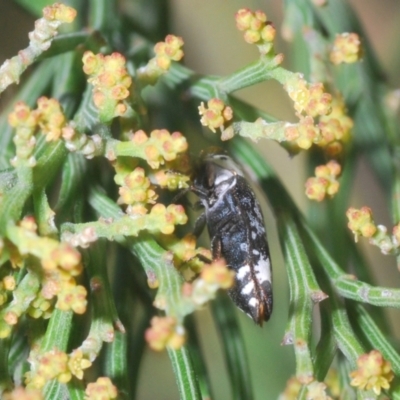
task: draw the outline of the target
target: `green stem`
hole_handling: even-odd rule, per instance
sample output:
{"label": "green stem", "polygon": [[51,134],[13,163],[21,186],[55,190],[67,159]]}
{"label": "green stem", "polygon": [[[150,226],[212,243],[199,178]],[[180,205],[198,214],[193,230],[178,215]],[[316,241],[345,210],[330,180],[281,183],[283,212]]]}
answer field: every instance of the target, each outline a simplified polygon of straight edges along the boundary
{"label": "green stem", "polygon": [[92,290],[91,296],[93,304],[93,314],[89,332],[87,337],[82,344],[81,348],[91,361],[97,358],[103,346],[103,342],[113,342],[115,334],[115,327],[119,327],[120,331],[125,331],[118,317],[115,306],[107,274],[106,257],[106,248],[104,243],[96,243],[89,251],[85,253],[85,263],[90,280],[90,286]]}
{"label": "green stem", "polygon": [[201,348],[200,339],[198,335],[194,314],[189,314],[186,318],[185,322],[185,326],[187,330],[188,334],[188,341],[187,345],[193,360],[194,369],[196,372],[200,390],[201,394],[203,400],[210,399],[214,397],[212,394],[211,385],[203,353]]}
{"label": "green stem", "polygon": [[198,384],[194,369],[193,370],[192,361],[190,355],[186,347],[182,347],[180,350],[174,350],[168,347],[168,353],[172,366],[174,372],[180,395],[180,400],[201,400],[201,395]]}
{"label": "green stem", "polygon": [[0,217],[0,232],[4,235],[10,221],[16,222],[21,216],[23,207],[33,191],[33,175],[32,168],[22,166],[17,168],[18,183],[8,192],[5,193],[2,202],[2,214]]}
{"label": "green stem", "polygon": [[290,291],[291,312],[289,326],[290,331],[285,334],[286,343],[293,343],[296,357],[296,375],[300,382],[304,383],[308,383],[314,379],[314,371],[310,347],[313,304],[324,299],[326,296],[320,289],[317,283],[295,224],[287,213],[278,213],[278,229],[281,245],[287,268]]}
{"label": "green stem", "polygon": [[11,389],[13,384],[10,374],[9,365],[9,356],[11,341],[11,337],[7,338],[1,339],[0,346],[0,395],[6,390]]}
{"label": "green stem", "polygon": [[66,351],[72,325],[73,311],[62,311],[55,309],[50,319],[46,332],[45,336],[41,342],[40,350],[42,354],[43,353],[50,351],[56,348],[62,351]]}
{"label": "green stem", "polygon": [[115,332],[114,340],[106,346],[106,352],[104,362],[105,369],[104,371],[106,376],[110,377],[114,385],[118,386],[119,394],[121,400],[125,399],[127,400],[131,398],[129,391],[128,365],[127,352],[127,334],[120,332]]}
{"label": "green stem", "polygon": [[[20,101],[25,102],[28,106],[33,107],[41,94],[47,90],[52,80],[55,68],[54,67],[56,63],[55,60],[48,60],[42,63],[34,70],[30,76],[18,91],[15,96]],[[8,116],[15,104],[15,102],[11,102],[7,106],[3,108],[0,117],[0,169],[10,165],[9,160],[13,157],[14,151],[14,146],[12,142],[13,134],[13,128],[8,123]]]}
{"label": "green stem", "polygon": [[[181,287],[183,279],[169,259],[166,251],[159,246],[155,241],[148,236],[143,234],[135,240],[131,238],[125,239],[122,235],[114,237],[117,241],[128,246],[139,259],[146,273],[150,277],[155,276],[158,280],[160,285],[159,287],[156,301],[160,304],[164,304],[166,313],[178,316],[184,315],[184,306],[181,302]],[[124,215],[119,207],[102,193],[96,189],[92,189],[89,195],[89,202],[99,215],[105,218],[119,218]]]}
{"label": "green stem", "polygon": [[212,302],[212,308],[214,319],[220,334],[225,358],[230,380],[231,388],[231,398],[236,400],[245,399],[250,400],[254,398],[251,381],[250,371],[250,367],[248,363],[244,340],[237,319],[234,305],[229,297],[225,294],[221,294],[216,301]]}
{"label": "green stem", "polygon": [[315,359],[314,363],[316,378],[317,380],[323,382],[336,354],[337,348],[337,343],[334,336],[332,325],[332,321],[330,317],[331,308],[329,302],[325,301],[320,305],[321,315],[321,336],[316,348],[315,353]]}
{"label": "green stem", "polygon": [[316,236],[304,221],[299,221],[304,233],[313,245],[315,255],[324,267],[326,273],[340,295],[346,298],[371,304],[376,306],[400,308],[400,290],[389,288],[373,286],[357,280],[354,276],[345,274],[343,270],[338,266],[328,253]]}
{"label": "green stem", "polygon": [[[74,378],[67,384],[69,399],[72,400],[84,400],[85,396],[85,388],[84,383],[80,380]],[[49,400],[53,400],[58,397],[50,397]]]}
{"label": "green stem", "polygon": [[119,28],[115,27],[119,22],[118,18],[116,5],[113,0],[90,0],[89,14],[90,24],[91,28],[99,31],[103,33],[108,33]]}
{"label": "green stem", "polygon": [[282,80],[283,70],[287,74],[292,74],[280,67],[277,67],[276,63],[272,57],[268,56],[262,56],[260,59],[231,74],[226,77],[220,78],[217,84],[218,90],[223,96],[241,89],[251,86],[269,79],[279,77],[279,80]]}
{"label": "green stem", "polygon": [[352,303],[348,305],[351,312],[352,320],[359,329],[359,332],[370,345],[371,347],[380,351],[386,360],[390,361],[393,370],[396,375],[400,375],[400,356],[380,330],[363,305],[358,303]]}
{"label": "green stem", "polygon": [[[55,309],[50,319],[45,336],[41,342],[40,349],[40,355],[55,349],[66,352],[69,339],[72,328],[72,323],[73,311],[62,311]],[[43,392],[46,400],[51,400],[65,396],[67,392],[67,387],[55,380],[52,380],[45,385]]]}
{"label": "green stem", "polygon": [[[183,279],[174,266],[172,262],[168,260],[166,252],[151,238],[144,235],[136,239],[126,239],[120,236],[116,238],[118,242],[128,247],[138,258],[147,275],[149,276],[156,277],[159,282],[159,287],[156,299],[156,304],[163,307],[168,315],[176,316],[178,320],[184,316],[186,312],[185,306],[181,299],[181,288]],[[168,350],[182,399],[192,398],[195,399],[200,399],[200,392],[196,378],[193,371],[192,361],[186,348],[178,350]],[[92,188],[89,194],[89,203],[96,211],[100,215],[105,218],[116,218],[122,215],[122,211],[116,204],[97,189]]]}

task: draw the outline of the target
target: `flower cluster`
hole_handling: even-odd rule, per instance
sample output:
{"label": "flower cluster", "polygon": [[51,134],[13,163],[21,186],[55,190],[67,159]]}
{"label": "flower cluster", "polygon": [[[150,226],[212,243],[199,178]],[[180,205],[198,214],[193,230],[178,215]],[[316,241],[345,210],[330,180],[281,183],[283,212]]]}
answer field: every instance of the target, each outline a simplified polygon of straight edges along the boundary
{"label": "flower cluster", "polygon": [[309,199],[318,201],[322,201],[327,195],[331,197],[336,194],[339,188],[339,182],[336,180],[341,173],[341,168],[340,164],[333,160],[327,163],[326,165],[322,165],[315,168],[315,177],[312,177],[307,180],[305,185],[306,189],[306,194]]}
{"label": "flower cluster", "polygon": [[158,78],[169,70],[172,61],[180,61],[184,55],[182,48],[184,43],[181,37],[172,35],[167,35],[164,42],[158,42],[154,47],[155,56],[144,66],[137,71],[139,79],[150,84],[154,84]]}
{"label": "flower cluster", "polygon": [[382,225],[376,225],[374,221],[371,209],[367,207],[362,207],[361,209],[349,208],[346,214],[349,220],[348,227],[353,233],[357,242],[359,235],[369,239],[369,243],[378,247],[382,253],[386,255],[391,254],[398,254],[400,246],[400,223],[394,226],[392,231],[392,235],[388,234],[388,229]]}
{"label": "flower cluster", "polygon": [[200,279],[203,280],[206,285],[210,286],[214,285],[219,287],[217,288],[228,289],[233,286],[234,282],[235,273],[227,268],[226,262],[222,259],[217,259],[211,264],[206,264],[203,268],[200,275]]}
{"label": "flower cluster", "polygon": [[83,370],[88,368],[91,366],[91,362],[84,357],[81,350],[76,350],[69,355],[64,352],[57,349],[55,349],[35,357],[31,357],[31,371],[26,374],[26,380],[27,388],[39,389],[43,388],[46,383],[53,379],[57,379],[59,382],[64,383],[69,382],[73,375],[79,379],[83,379]]}
{"label": "flower cluster", "polygon": [[314,125],[314,121],[312,117],[307,116],[300,119],[300,122],[296,124],[287,124],[284,130],[284,134],[287,141],[294,144],[300,148],[306,150],[310,148],[312,144],[319,140],[320,134],[318,127]]}
{"label": "flower cluster", "polygon": [[187,150],[188,146],[186,139],[180,132],[169,133],[169,131],[165,129],[155,129],[150,134],[150,138],[142,129],[130,135],[130,140],[126,142],[119,142],[114,149],[115,154],[107,154],[110,159],[116,156],[125,156],[138,157],[146,160],[150,167],[154,169],[157,169],[167,161],[175,160],[178,154],[185,152]]}
{"label": "flower cluster", "polygon": [[151,321],[151,327],[146,330],[145,334],[145,338],[150,347],[154,350],[159,351],[164,350],[167,346],[174,349],[178,349],[183,346],[185,339],[185,332],[184,327],[178,324],[176,318],[169,316],[164,317],[153,317]]}
{"label": "flower cluster", "polygon": [[154,173],[154,177],[158,185],[162,188],[166,188],[170,190],[184,189],[188,188],[189,184],[190,178],[185,171],[179,171],[172,168],[167,168],[165,169],[160,169]]}
{"label": "flower cluster", "polygon": [[331,397],[327,395],[326,391],[327,385],[322,382],[314,381],[307,385],[307,389],[306,400],[332,400],[332,398]]}
{"label": "flower cluster", "polygon": [[54,4],[43,9],[43,17],[35,22],[35,30],[29,33],[30,40],[29,47],[19,52],[17,56],[5,61],[0,68],[0,93],[8,86],[14,82],[18,83],[20,76],[28,66],[32,64],[41,53],[48,50],[54,37],[57,33],[57,30],[62,23],[70,23],[76,18],[76,10],[61,3]]}
{"label": "flower cluster", "polygon": [[[113,150],[113,154],[108,154],[112,160],[117,156],[129,156],[146,160],[150,167],[155,169],[166,163],[172,166],[179,156],[180,161],[188,147],[185,137],[179,132],[170,133],[164,129],[154,130],[150,133],[150,137],[142,130],[132,133],[129,141],[118,143]],[[113,164],[116,170],[115,181],[120,186],[119,193],[119,203],[128,205],[127,212],[130,215],[145,215],[148,211],[147,206],[150,204],[155,204],[158,197],[154,186],[146,175],[144,169],[136,166],[139,160],[131,159],[128,161],[118,158]],[[157,182],[161,182],[164,186],[174,188],[187,186],[188,176],[180,173],[172,173],[168,174],[168,170],[164,169],[151,174]],[[152,210],[150,214],[159,213],[161,210],[162,204],[157,204]],[[171,229],[164,226],[163,229]]]}
{"label": "flower cluster", "polygon": [[301,74],[293,74],[289,80],[285,83],[284,88],[294,103],[295,110],[298,117],[305,116],[315,117],[325,115],[331,113],[332,101],[332,96],[328,93],[324,92],[324,87],[322,83],[316,83],[310,84],[305,80]]}
{"label": "flower cluster", "polygon": [[63,128],[62,133],[62,138],[64,139],[66,148],[73,153],[78,151],[88,159],[92,159],[94,156],[98,155],[103,154],[103,146],[104,144],[102,139],[99,134],[94,134],[89,136],[76,130],[74,126],[75,125],[72,120],[67,126]]}
{"label": "flower cluster", "polygon": [[[303,87],[303,92],[292,92],[292,97],[295,102],[295,106],[300,120],[298,124],[286,124],[284,127],[284,136],[286,140],[301,149],[308,149],[314,144],[322,148],[327,156],[331,157],[335,157],[341,154],[344,148],[344,144],[349,140],[350,132],[353,126],[353,121],[346,115],[344,102],[339,98],[334,98],[331,102],[330,95],[325,98],[321,84],[314,86],[314,90],[307,91],[305,81],[300,79],[300,87]],[[324,166],[317,167],[315,171],[317,177],[309,178],[306,183],[306,194],[311,199],[322,201],[327,195],[332,196],[338,191],[339,185],[336,179],[340,174],[341,170],[340,166],[337,162],[332,160]],[[323,100],[319,107],[315,105],[318,97]],[[315,116],[318,116],[319,123],[315,123]],[[312,92],[320,94],[313,98]],[[301,113],[309,114],[304,116]]]}
{"label": "flower cluster", "polygon": [[109,400],[116,399],[118,395],[117,388],[112,384],[111,380],[107,377],[99,377],[96,382],[90,383],[87,386],[85,391],[86,397],[85,395],[85,400]]}
{"label": "flower cluster", "polygon": [[284,390],[280,395],[278,399],[279,400],[296,400],[301,389],[302,385],[298,379],[294,376],[293,376],[286,381],[286,386]]}
{"label": "flower cluster", "polygon": [[160,232],[164,234],[169,234],[173,233],[175,229],[175,225],[184,225],[187,221],[187,217],[183,206],[179,205],[171,204],[167,207],[160,203],[156,203],[152,208],[150,212],[148,229],[151,231]]}
{"label": "flower cluster", "polygon": [[36,297],[29,305],[29,307],[27,311],[29,316],[36,319],[41,318],[46,319],[50,318],[51,315],[53,311],[53,302],[43,297],[43,293],[39,292]]}
{"label": "flower cluster", "polygon": [[183,189],[187,188],[189,186],[188,182],[190,181],[190,173],[192,168],[189,156],[187,152],[180,152],[174,160],[164,162],[163,168],[151,172],[151,177],[157,185],[162,188],[166,188],[170,190]]}
{"label": "flower cluster", "polygon": [[146,176],[143,168],[137,167],[131,172],[125,175],[123,178],[118,173],[115,177],[116,183],[121,185],[119,192],[120,197],[118,201],[121,204],[125,204],[129,206],[127,210],[127,214],[143,214],[147,213],[146,204],[155,204],[156,200],[158,196],[154,190],[154,187]]}
{"label": "flower cluster", "polygon": [[385,360],[380,352],[376,350],[372,350],[370,353],[361,355],[358,359],[357,362],[358,369],[350,373],[350,377],[352,378],[351,385],[363,390],[373,390],[376,395],[380,394],[382,389],[389,389],[390,383],[393,379],[394,375],[392,371],[390,362]]}
{"label": "flower cluster", "polygon": [[332,101],[331,113],[319,116],[319,121],[316,125],[314,118],[310,116],[300,116],[300,121],[296,124],[288,124],[285,128],[285,136],[287,140],[302,149],[307,150],[314,144],[322,148],[327,156],[334,157],[342,153],[344,143],[348,142],[350,136],[350,132],[353,126],[353,121],[346,113],[345,106],[342,100],[336,97]]}
{"label": "flower cluster", "polygon": [[56,99],[48,98],[43,96],[37,100],[37,109],[31,110],[24,102],[18,102],[15,106],[13,112],[9,114],[8,121],[10,125],[16,129],[14,140],[16,147],[16,155],[12,162],[14,166],[21,164],[27,165],[32,167],[37,163],[33,155],[34,147],[36,142],[35,135],[38,129],[46,136],[46,141],[57,141],[68,127],[66,119],[60,104]]}
{"label": "flower cluster", "polygon": [[10,125],[16,129],[14,138],[14,142],[16,146],[16,157],[11,161],[14,166],[22,164],[34,167],[36,163],[33,153],[36,140],[34,136],[39,129],[46,137],[46,141],[57,141],[62,137],[65,141],[66,148],[70,151],[79,151],[88,159],[92,158],[97,154],[101,154],[103,150],[103,143],[101,137],[97,134],[90,136],[77,132],[73,122],[67,122],[65,115],[59,102],[55,99],[51,98],[47,98],[43,96],[37,100],[37,109],[31,110],[24,102],[18,102],[15,106],[13,112],[9,114],[8,120]]}
{"label": "flower cluster", "polygon": [[66,311],[71,310],[77,314],[81,314],[85,313],[87,304],[86,295],[87,297],[87,291],[85,287],[81,285],[76,285],[75,279],[68,282],[64,282],[57,294],[58,301],[57,299],[56,307],[61,310]]}
{"label": "flower cluster", "polygon": [[109,122],[115,117],[124,115],[127,110],[127,104],[123,101],[129,97],[129,90],[132,84],[132,80],[127,71],[125,65],[125,59],[120,53],[113,53],[107,56],[100,54],[96,55],[90,51],[86,51],[83,56],[83,70],[89,77],[88,81],[93,85],[93,100],[95,105],[99,110],[99,116],[101,121],[105,122]]}
{"label": "flower cluster", "polygon": [[[339,398],[341,389],[338,375],[336,371],[330,368],[324,382],[312,381],[307,386],[306,400],[332,400],[332,398]],[[302,384],[297,377],[293,376],[287,381],[285,389],[279,397],[278,400],[296,400],[301,390]],[[329,393],[332,397],[327,394],[327,390]]]}
{"label": "flower cluster", "polygon": [[14,142],[16,147],[16,156],[11,160],[12,166],[25,165],[32,167],[36,165],[36,161],[33,155],[34,149],[36,142],[35,135],[37,127],[37,115],[23,102],[18,102],[15,106],[13,112],[9,114],[8,121],[11,127],[15,128]]}
{"label": "flower cluster", "polygon": [[238,11],[235,16],[237,28],[241,31],[244,31],[244,38],[247,43],[260,45],[263,54],[267,54],[272,48],[273,43],[276,34],[276,30],[270,21],[267,20],[267,15],[263,12],[259,10],[252,12],[249,8],[245,8]]}
{"label": "flower cluster", "polygon": [[10,392],[6,392],[3,396],[3,400],[43,400],[44,398],[43,394],[42,394],[41,390],[29,388],[20,387],[16,387],[15,389]]}
{"label": "flower cluster", "polygon": [[365,206],[360,209],[350,208],[347,210],[346,215],[349,221],[348,224],[348,228],[353,232],[356,242],[359,236],[370,238],[376,233],[377,227],[373,219],[372,210],[368,207]]}
{"label": "flower cluster", "polygon": [[203,126],[207,126],[211,131],[215,133],[217,128],[222,130],[220,131],[224,131],[225,125],[231,121],[233,117],[233,112],[231,107],[225,105],[223,101],[217,98],[212,98],[207,103],[207,108],[202,101],[199,107],[198,107],[201,117],[200,121]]}
{"label": "flower cluster", "polygon": [[[344,102],[339,96],[335,97],[325,91],[322,83],[309,83],[304,79],[302,74],[296,73],[287,73],[283,80],[284,88],[293,102],[296,115],[299,119],[299,123],[293,124],[288,123],[282,126],[276,123],[269,124],[271,127],[269,133],[264,127],[263,132],[268,132],[269,136],[277,140],[288,142],[288,148],[295,152],[301,149],[308,149],[314,144],[322,148],[326,156],[333,158],[341,155],[344,149],[344,145],[348,142],[353,125],[353,121],[347,116]],[[317,177],[309,179],[306,184],[307,188],[307,195],[311,198],[321,201],[327,194],[332,195],[338,191],[338,185],[335,178],[340,173],[335,166],[334,176],[326,171],[321,170],[317,172]]]}
{"label": "flower cluster", "polygon": [[1,282],[4,289],[8,291],[12,291],[14,290],[16,286],[16,282],[14,276],[10,275],[3,277],[2,282]]}
{"label": "flower cluster", "polygon": [[333,64],[337,65],[343,63],[354,63],[360,60],[362,52],[361,42],[358,34],[354,33],[347,33],[337,34],[330,55],[330,59]]}
{"label": "flower cluster", "polygon": [[14,291],[16,284],[15,279],[13,275],[7,275],[0,280],[0,306],[2,306],[7,300],[10,292]]}
{"label": "flower cluster", "polygon": [[[119,190],[120,197],[118,202],[128,205],[127,213],[131,215],[143,215],[147,213],[147,205],[155,203],[158,197],[151,179],[162,187],[166,187],[172,190],[187,187],[190,178],[187,174],[189,167],[186,151],[188,147],[186,139],[179,131],[171,133],[165,129],[156,129],[151,132],[149,137],[142,129],[129,134],[129,141],[115,141],[106,151],[107,157],[113,162],[117,173],[114,179],[117,184],[121,186]],[[145,160],[151,169],[158,169],[162,164],[166,167],[157,171],[151,171],[147,177],[143,168],[137,166],[139,162],[138,158]],[[124,157],[129,156],[129,161]]]}
{"label": "flower cluster", "polygon": [[53,5],[45,7],[43,10],[43,18],[48,21],[53,23],[53,27],[55,22],[57,26],[63,23],[71,23],[75,18],[77,13],[76,10],[61,3],[54,3]]}
{"label": "flower cluster", "polygon": [[331,111],[328,115],[324,115],[319,118],[318,126],[320,134],[317,142],[315,143],[320,147],[322,147],[327,155],[331,157],[337,156],[339,154],[343,152],[343,145],[349,141],[350,136],[350,132],[353,126],[353,122],[351,118],[347,116],[344,102],[341,98],[335,97],[332,101],[332,107]]}
{"label": "flower cluster", "polygon": [[[159,238],[164,248],[172,251],[174,256],[174,265],[181,270],[185,274],[188,269],[194,273],[199,273],[204,266],[203,259],[210,260],[212,259],[210,250],[200,247],[196,249],[196,238],[193,234],[188,234],[181,239],[180,239],[173,235],[163,235]],[[190,276],[186,277],[190,279]]]}
{"label": "flower cluster", "polygon": [[228,289],[233,286],[234,283],[235,273],[227,267],[225,260],[221,259],[217,259],[210,264],[205,264],[201,272],[199,277],[194,280],[193,283],[185,283],[183,287],[183,295],[194,304],[198,307],[204,304],[215,297],[216,293],[219,289]]}
{"label": "flower cluster", "polygon": [[343,149],[343,143],[348,140],[350,130],[353,124],[350,118],[346,116],[344,103],[339,99],[333,99],[329,93],[324,92],[324,88],[322,83],[309,84],[303,78],[301,74],[293,74],[286,82],[284,87],[293,101],[296,114],[299,119],[299,123],[295,124],[287,124],[284,130],[286,139],[289,143],[293,143],[301,149],[306,149],[310,148],[312,144],[316,144],[324,149],[327,155],[334,156],[340,153]]}
{"label": "flower cluster", "polygon": [[[80,253],[67,243],[61,243],[51,238],[38,236],[36,232],[36,225],[31,217],[27,217],[21,221],[20,226],[10,226],[7,231],[7,237],[18,250],[21,257],[32,256],[39,260],[42,268],[40,275],[42,276],[41,283],[41,291],[27,301],[24,302],[30,315],[34,317],[49,317],[52,309],[52,299],[57,295],[56,307],[63,310],[71,310],[80,314],[85,312],[87,303],[86,298],[86,289],[82,286],[76,284],[75,277],[81,273],[82,269],[81,258]],[[9,325],[15,325],[23,310],[18,301],[14,301],[9,305],[4,321]],[[11,330],[2,328],[2,337],[9,334]]]}
{"label": "flower cluster", "polygon": [[61,136],[63,128],[66,126],[66,119],[62,110],[60,103],[55,99],[42,97],[37,100],[38,106],[36,112],[38,119],[38,124],[41,131],[46,137],[46,141],[54,141],[58,140]]}
{"label": "flower cluster", "polygon": [[83,370],[88,368],[91,366],[91,362],[85,357],[82,350],[80,349],[76,349],[69,355],[68,366],[69,369],[72,375],[76,377],[81,380],[83,379]]}
{"label": "flower cluster", "polygon": [[154,47],[154,51],[156,55],[154,59],[158,67],[165,71],[169,69],[172,61],[180,61],[183,57],[184,53],[181,49],[184,43],[181,37],[176,36],[169,34],[171,35],[167,35],[164,42],[158,42]]}

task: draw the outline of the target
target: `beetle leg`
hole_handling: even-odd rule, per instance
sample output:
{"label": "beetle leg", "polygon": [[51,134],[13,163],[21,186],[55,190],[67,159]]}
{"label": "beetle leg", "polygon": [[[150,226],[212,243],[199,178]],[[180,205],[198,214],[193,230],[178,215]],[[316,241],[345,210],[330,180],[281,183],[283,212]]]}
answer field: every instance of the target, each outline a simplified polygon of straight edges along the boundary
{"label": "beetle leg", "polygon": [[188,263],[192,260],[196,258],[201,261],[207,264],[211,264],[212,262],[212,260],[202,254],[196,254],[188,260],[185,262]]}
{"label": "beetle leg", "polygon": [[218,236],[214,236],[211,241],[211,246],[213,258],[214,260],[217,259],[223,258],[222,255],[222,242],[220,237]]}
{"label": "beetle leg", "polygon": [[197,219],[195,223],[195,225],[193,231],[194,236],[199,237],[202,232],[203,231],[206,224],[206,214],[204,213],[202,213]]}
{"label": "beetle leg", "polygon": [[175,203],[179,200],[191,190],[190,188],[185,188],[187,189],[183,189],[178,192],[173,198],[171,203]]}

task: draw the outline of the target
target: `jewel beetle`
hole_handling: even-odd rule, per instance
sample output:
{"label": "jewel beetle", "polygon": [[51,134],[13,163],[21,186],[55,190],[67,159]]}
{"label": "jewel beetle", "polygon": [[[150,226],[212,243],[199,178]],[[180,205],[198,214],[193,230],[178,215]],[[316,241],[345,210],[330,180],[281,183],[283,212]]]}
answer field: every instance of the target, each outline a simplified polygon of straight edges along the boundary
{"label": "jewel beetle", "polygon": [[236,272],[235,283],[234,287],[229,290],[229,294],[234,303],[260,326],[270,318],[273,306],[272,289],[272,275],[270,255],[262,212],[259,204],[241,169],[222,149],[210,148],[201,155],[200,160],[193,173],[193,182],[189,190],[195,193],[199,198],[201,204],[204,208],[204,212],[199,218],[195,228],[197,234],[206,223],[210,237],[213,260],[224,258],[228,267]]}

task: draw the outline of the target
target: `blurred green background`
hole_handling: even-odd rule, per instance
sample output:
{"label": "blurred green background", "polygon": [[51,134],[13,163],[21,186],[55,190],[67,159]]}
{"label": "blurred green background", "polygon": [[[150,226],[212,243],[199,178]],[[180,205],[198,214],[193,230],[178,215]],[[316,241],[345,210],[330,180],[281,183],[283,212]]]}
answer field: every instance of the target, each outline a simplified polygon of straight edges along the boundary
{"label": "blurred green background", "polygon": [[[260,1],[218,0],[171,0],[170,5],[171,33],[182,36],[185,43],[185,65],[201,74],[227,75],[258,57],[257,49],[245,43],[235,26],[234,15],[237,10],[244,7],[264,10],[279,32],[283,18],[283,0]],[[273,261],[274,277],[274,298],[275,308],[271,320],[260,329],[246,316],[238,311],[240,323],[244,333],[256,399],[275,399],[284,388],[286,380],[294,371],[294,358],[292,348],[281,346],[288,310],[288,287],[285,269],[279,246],[274,220],[267,204],[263,201],[264,211]],[[398,0],[352,0],[352,4],[360,18],[372,44],[392,86],[397,88],[400,84],[400,53],[399,48],[400,26],[400,4]],[[138,400],[167,400],[179,397],[167,354],[147,351],[142,365]],[[0,0],[0,63],[28,45],[27,33],[33,29],[33,18],[11,0]],[[308,203],[304,195],[305,170],[303,166],[305,154],[291,158],[275,142],[262,142],[260,150],[273,166],[301,209],[307,212]],[[230,399],[226,372],[218,336],[214,328],[210,312],[207,308],[196,313],[196,321],[199,328],[201,342],[205,352],[216,399]],[[294,116],[288,98],[278,84],[268,82],[236,93],[240,98],[281,119],[293,120]],[[372,208],[377,222],[390,225],[389,211],[379,187],[366,164],[361,162],[358,168],[357,187],[353,188],[355,207],[366,205]],[[366,248],[378,285],[400,287],[400,282],[393,258],[381,256],[376,248],[371,249],[364,243],[360,243]],[[276,50],[285,54],[285,66],[290,68],[290,46],[278,36]],[[400,336],[399,312],[390,311],[392,323],[396,336]],[[12,93],[12,88],[0,100],[0,109],[6,104]],[[121,2],[127,13],[134,0]]]}

